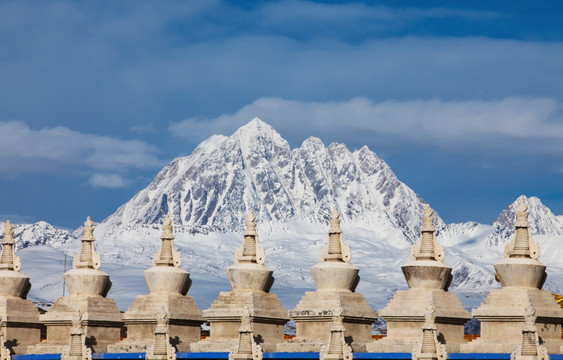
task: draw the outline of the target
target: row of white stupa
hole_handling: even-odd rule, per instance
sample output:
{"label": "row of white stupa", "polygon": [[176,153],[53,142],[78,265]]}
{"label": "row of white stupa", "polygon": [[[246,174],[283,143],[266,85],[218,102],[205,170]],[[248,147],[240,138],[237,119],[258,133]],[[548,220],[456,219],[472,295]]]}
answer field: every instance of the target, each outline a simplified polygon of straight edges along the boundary
{"label": "row of white stupa", "polygon": [[[412,352],[420,357],[443,358],[446,352],[516,352],[520,355],[542,357],[547,353],[561,353],[563,312],[549,291],[541,290],[546,277],[545,265],[538,261],[539,248],[530,235],[526,202],[522,201],[518,207],[515,236],[506,247],[504,258],[494,266],[503,288],[492,290],[482,305],[471,314],[465,310],[455,294],[447,291],[452,278],[451,268],[443,262],[444,248],[436,242],[433,211],[427,206],[424,212],[420,240],[412,247],[410,261],[402,267],[409,289],[398,291],[386,307],[377,313],[355,289],[359,281],[358,268],[350,263],[351,251],[343,242],[339,212],[335,209],[331,215],[328,242],[321,250],[321,262],[311,268],[318,290],[306,293],[295,309],[287,312],[270,289],[273,283],[272,270],[264,265],[265,255],[257,240],[255,216],[249,212],[242,246],[236,251],[233,265],[226,269],[232,290],[221,292],[210,308],[202,312],[188,292],[191,284],[189,273],[180,267],[180,254],[174,249],[172,225],[168,216],[164,219],[161,248],[155,256],[152,267],[143,272],[150,294],[138,296],[126,312],[121,314],[114,301],[106,296],[111,286],[108,274],[100,270],[101,261],[94,249],[93,224],[89,217],[86,222],[80,252],[74,257],[73,269],[63,274],[70,295],[59,298],[45,314],[40,315],[34,304],[25,298],[30,286],[28,277],[20,272],[20,261],[14,250],[13,230],[10,222],[6,223],[0,263],[0,316],[4,348],[0,353],[3,360],[7,350],[13,354],[38,353],[62,353],[66,358],[77,359],[92,350],[96,352],[147,352],[147,358],[164,358],[174,351],[211,352],[230,351],[233,358],[256,358],[262,351],[295,352],[318,352],[327,359],[350,358],[352,352]],[[464,340],[464,324],[473,316],[481,321],[481,337],[471,342]],[[372,340],[371,325],[379,316],[387,320],[387,337],[377,341]],[[290,318],[296,322],[296,337],[284,341],[284,326]],[[210,337],[200,340],[200,325],[207,321],[210,325]],[[47,338],[40,343],[40,328],[46,326]],[[127,327],[127,338],[119,340],[124,323]]]}

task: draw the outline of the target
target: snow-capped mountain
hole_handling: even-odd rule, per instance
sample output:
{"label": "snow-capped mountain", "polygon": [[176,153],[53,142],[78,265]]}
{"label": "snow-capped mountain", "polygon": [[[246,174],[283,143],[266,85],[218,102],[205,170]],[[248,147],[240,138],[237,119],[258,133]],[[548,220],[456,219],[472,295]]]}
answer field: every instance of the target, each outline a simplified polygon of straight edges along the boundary
{"label": "snow-capped mountain", "polygon": [[[56,247],[61,245],[70,240],[74,239],[73,235],[70,231],[56,228],[44,221],[40,221],[33,224],[13,224],[14,238],[17,239],[17,249],[25,248],[30,246],[47,245]],[[0,228],[4,229],[5,223],[0,222]],[[0,242],[4,237],[3,231],[0,234]]]}
{"label": "snow-capped mountain", "polygon": [[116,226],[144,224],[158,224],[168,212],[176,223],[195,233],[214,231],[228,232],[240,230],[248,210],[252,209],[258,216],[258,222],[284,222],[288,220],[302,220],[314,223],[326,222],[332,207],[337,206],[342,213],[344,221],[359,222],[368,226],[384,228],[396,233],[395,240],[412,243],[417,239],[423,200],[408,187],[399,181],[386,163],[366,147],[351,152],[342,144],[333,143],[327,147],[318,138],[310,137],[298,148],[292,150],[287,142],[271,126],[256,118],[229,137],[215,136],[203,143],[189,156],[176,159],[167,166],[157,175],[149,186],[120,208],[103,222]]}
{"label": "snow-capped mountain", "polygon": [[521,195],[516,201],[511,204],[504,210],[501,213],[497,219],[493,224],[493,230],[487,241],[487,246],[502,246],[504,249],[504,245],[511,238],[514,233],[514,229],[513,225],[516,219],[516,213],[518,204],[522,198],[528,203],[529,219],[532,234],[537,235],[546,235],[556,237],[563,235],[563,223],[560,216],[555,216],[538,198],[534,197],[527,198]]}
{"label": "snow-capped mountain", "polygon": [[516,209],[521,198],[525,199],[528,205],[530,230],[534,240],[538,243],[540,250],[540,255],[539,260],[548,266],[547,270],[548,276],[545,287],[554,292],[559,293],[563,293],[563,247],[563,222],[561,222],[561,216],[555,216],[538,198],[521,196],[504,210],[493,224],[492,230],[487,239],[487,245],[498,250],[500,252],[504,251],[505,244],[511,239],[514,233],[514,226],[508,226],[515,223],[516,215]]}
{"label": "snow-capped mountain", "polygon": [[[102,257],[104,269],[119,269],[120,286],[127,288],[127,292],[114,288],[109,296],[124,297],[117,300],[124,311],[132,295],[146,293],[146,288],[134,284],[143,284],[142,269],[151,266],[152,258],[160,245],[161,222],[165,214],[171,214],[174,223],[175,245],[182,255],[182,266],[192,274],[194,282],[190,292],[204,309],[220,291],[228,289],[224,270],[231,264],[235,249],[240,246],[246,213],[251,209],[257,214],[260,242],[266,253],[266,264],[273,269],[276,280],[273,288],[288,309],[294,306],[306,290],[315,288],[310,268],[317,263],[320,249],[327,239],[328,215],[334,205],[342,212],[344,240],[352,249],[352,262],[360,268],[361,281],[358,288],[376,309],[383,307],[396,290],[407,288],[400,267],[408,261],[410,245],[418,239],[424,201],[398,179],[386,163],[367,147],[351,151],[342,144],[325,145],[317,138],[311,137],[295,150],[270,126],[256,118],[230,136],[215,135],[198,146],[190,156],[178,158],[161,170],[148,187],[142,190],[113,214],[95,227],[96,247]],[[466,306],[477,307],[490,288],[500,286],[494,280],[493,264],[501,259],[504,245],[512,236],[517,198],[491,226],[475,223],[446,224],[436,215],[437,240],[445,246],[446,262],[452,266],[454,278],[451,289],[457,292]],[[555,215],[536,198],[526,198],[529,207],[531,231],[541,250],[540,260],[548,265],[549,276],[546,285],[552,291],[563,293],[563,267],[559,263],[563,239],[563,217]],[[35,245],[47,245],[73,255],[79,246],[80,228],[73,233],[41,223],[15,226],[18,247],[32,254]],[[41,277],[40,286],[32,288],[31,297],[48,300],[51,286],[60,286],[60,274],[51,280],[47,272],[32,268],[30,274]],[[125,277],[136,273],[136,281],[127,281]],[[24,257],[24,273],[27,267],[41,264],[27,264]],[[63,253],[48,252],[52,258]]]}

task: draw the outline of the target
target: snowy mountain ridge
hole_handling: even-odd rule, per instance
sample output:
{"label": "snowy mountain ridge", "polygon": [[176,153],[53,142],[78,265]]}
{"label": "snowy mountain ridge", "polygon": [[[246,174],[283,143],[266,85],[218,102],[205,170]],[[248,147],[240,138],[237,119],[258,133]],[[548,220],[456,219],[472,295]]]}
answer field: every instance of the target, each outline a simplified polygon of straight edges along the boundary
{"label": "snowy mountain ridge", "polygon": [[[204,279],[206,288],[199,288],[196,280],[190,293],[209,302],[219,291],[228,289],[224,270],[231,264],[235,249],[240,246],[246,213],[251,209],[258,214],[258,233],[266,254],[266,264],[273,269],[276,280],[273,291],[280,291],[288,309],[298,301],[304,290],[315,288],[309,268],[317,263],[320,247],[326,242],[330,209],[335,205],[342,212],[344,240],[352,249],[352,262],[360,268],[361,281],[358,288],[377,309],[383,307],[396,290],[407,288],[400,267],[407,262],[411,244],[418,240],[424,201],[412,189],[400,182],[387,164],[366,147],[350,151],[342,144],[335,143],[325,146],[319,138],[309,137],[295,150],[270,126],[256,118],[230,136],[215,135],[200,144],[191,155],[176,159],[160,171],[149,185],[95,228],[96,246],[105,266],[128,266],[127,274],[138,272],[137,284],[142,282],[142,269],[151,266],[152,258],[160,245],[161,220],[168,213],[174,221],[175,245],[183,257],[182,266],[197,279]],[[491,226],[475,223],[444,224],[439,215],[435,218],[438,241],[445,246],[446,261],[453,269],[452,290],[457,292],[467,306],[477,306],[489,289],[500,286],[494,281],[493,264],[500,260],[505,244],[512,236],[517,198]],[[538,198],[528,197],[532,235],[541,247],[540,260],[548,265],[549,276],[546,285],[552,291],[563,292],[563,269],[559,263],[563,240],[563,216],[555,216]],[[73,255],[80,245],[81,227],[73,232],[57,229],[44,222],[15,226],[17,247],[30,249],[49,246]],[[61,282],[47,277],[39,288],[33,287],[32,295],[39,299],[47,299],[46,289]],[[32,269],[37,276],[48,276],[43,272]],[[23,272],[29,266],[45,266],[24,263]],[[138,289],[137,294],[145,293],[147,289]],[[130,296],[116,290],[122,296]]]}
{"label": "snowy mountain ridge", "polygon": [[273,221],[302,220],[314,223],[325,222],[333,206],[338,206],[345,221],[361,222],[394,230],[397,243],[405,239],[411,244],[417,239],[420,222],[419,214],[423,205],[422,199],[397,179],[387,164],[366,147],[350,152],[345,145],[334,143],[326,148],[319,138],[310,137],[298,148],[292,150],[287,142],[270,126],[258,119],[254,119],[229,137],[216,136],[204,142],[189,156],[176,159],[168,165],[158,174],[150,185],[103,222],[114,226],[159,223],[166,213],[170,213],[175,224],[189,227],[195,233],[214,231],[227,232],[241,230],[246,212],[251,209],[258,215],[258,221],[264,223]]}

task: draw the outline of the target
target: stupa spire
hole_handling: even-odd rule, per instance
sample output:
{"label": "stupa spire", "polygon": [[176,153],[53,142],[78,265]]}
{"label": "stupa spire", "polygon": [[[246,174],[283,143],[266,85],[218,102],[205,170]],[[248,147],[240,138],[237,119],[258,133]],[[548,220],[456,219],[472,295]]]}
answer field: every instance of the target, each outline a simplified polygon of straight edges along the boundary
{"label": "stupa spire", "polygon": [[436,230],[434,224],[434,210],[427,204],[424,210],[422,219],[423,223],[421,229],[421,233],[419,241],[411,248],[411,255],[410,253],[411,260],[429,260],[442,261],[444,258],[444,253],[443,246],[437,243],[435,233]]}
{"label": "stupa spire", "polygon": [[[283,342],[283,325],[287,320],[287,313],[278,298],[270,292],[274,279],[272,270],[264,265],[265,257],[264,251],[258,243],[258,235],[256,229],[256,215],[250,210],[246,218],[246,228],[241,246],[234,253],[234,264],[226,269],[228,278],[232,291],[221,292],[209,309],[203,311],[202,315],[210,323],[211,333],[209,337],[189,347],[191,351],[227,351],[231,350],[230,359],[243,359],[254,358],[255,352],[248,354],[249,336],[247,327],[242,326],[238,330],[233,324],[240,324],[257,319],[260,325],[256,336],[262,338],[260,346],[267,351],[273,351],[278,343]],[[252,315],[252,320],[242,318],[244,314],[239,310],[249,308],[248,315]]]}
{"label": "stupa spire", "polygon": [[343,309],[341,308],[335,310],[335,315],[332,320],[332,325],[330,330],[330,334],[328,344],[322,347],[319,356],[319,360],[351,360],[353,355],[350,345],[346,343],[344,335],[346,331],[343,324]]}
{"label": "stupa spire", "polygon": [[156,254],[152,263],[156,266],[180,267],[181,263],[181,257],[178,252],[174,249],[173,242],[174,239],[172,222],[169,216],[170,215],[166,215],[163,221],[162,231],[161,238],[162,241],[160,250]]}
{"label": "stupa spire", "polygon": [[162,309],[156,313],[156,320],[157,324],[154,333],[154,339],[152,345],[150,345],[145,356],[147,360],[176,360],[176,352],[173,346],[170,344],[169,339],[168,313],[163,309]]}
{"label": "stupa spire", "polygon": [[72,320],[72,326],[70,330],[70,341],[68,347],[64,348],[61,355],[61,360],[92,360],[92,351],[85,346],[85,339],[84,332],[82,324],[82,319],[83,315],[77,310],[73,315]]}
{"label": "stupa spire", "polygon": [[337,262],[350,262],[351,258],[351,252],[349,247],[343,243],[343,239],[342,230],[340,225],[341,221],[341,215],[335,206],[330,215],[330,220],[329,236],[327,244],[322,247],[320,254],[320,261],[324,262],[328,261]]}
{"label": "stupa spire", "polygon": [[[289,312],[290,317],[296,322],[296,337],[276,347],[277,351],[321,351],[320,359],[347,359],[343,336],[344,329],[348,340],[355,352],[365,352],[367,343],[372,341],[370,324],[377,319],[377,312],[373,310],[362,294],[355,291],[360,280],[359,269],[351,263],[351,252],[349,247],[344,244],[341,226],[341,215],[335,206],[330,214],[327,242],[320,249],[319,258],[320,262],[310,268],[317,288],[315,292],[306,292],[295,308]],[[324,341],[330,332],[330,340],[328,344]]]}
{"label": "stupa spire", "polygon": [[512,240],[506,245],[504,253],[505,257],[510,258],[527,258],[536,259],[540,256],[539,247],[532,239],[528,219],[529,214],[527,205],[523,197],[521,199],[517,207],[515,227],[515,233]]}
{"label": "stupa spire", "polygon": [[526,359],[531,360],[533,359],[538,360],[548,360],[549,358],[546,347],[540,344],[539,337],[537,332],[536,321],[537,318],[535,309],[530,302],[525,309],[525,324],[522,330],[522,339],[520,343],[512,353],[511,356],[511,360],[522,360]]}
{"label": "stupa spire", "polygon": [[445,346],[439,342],[437,337],[436,316],[436,310],[430,300],[426,308],[425,321],[422,326],[422,338],[420,343],[416,344],[412,356],[413,360],[427,359],[430,360],[447,360],[447,354],[445,350]]}
{"label": "stupa spire", "polygon": [[254,263],[263,264],[265,261],[265,254],[263,249],[258,245],[258,234],[256,230],[256,215],[250,210],[247,215],[246,220],[246,228],[244,234],[244,238],[242,246],[236,250],[234,259],[236,263]]}
{"label": "stupa spire", "polygon": [[241,326],[239,329],[239,336],[237,344],[234,346],[229,354],[229,360],[260,360],[263,356],[261,347],[255,342],[253,332],[251,320],[251,313],[247,305],[241,318]]}
{"label": "stupa spire", "polygon": [[2,251],[0,257],[0,270],[5,270],[20,271],[21,265],[20,258],[16,255],[15,250],[15,242],[13,236],[14,232],[13,227],[10,220],[7,220],[4,229],[4,238],[2,242]]}
{"label": "stupa spire", "polygon": [[73,269],[99,269],[101,266],[101,260],[99,255],[94,249],[94,243],[95,239],[93,234],[94,228],[94,224],[89,215],[84,224],[84,232],[81,241],[82,242],[80,251],[75,257],[73,263]]}
{"label": "stupa spire", "polygon": [[[448,290],[452,280],[452,268],[442,261],[444,257],[444,249],[436,240],[434,221],[435,214],[430,206],[426,204],[422,216],[422,223],[420,239],[412,247],[410,251],[410,261],[401,267],[409,290],[398,290],[387,306],[378,313],[387,321],[388,334],[385,339],[375,342],[369,347],[368,351],[388,352],[393,351],[412,351],[417,339],[411,335],[418,333],[423,325],[423,336],[419,351],[421,358],[437,357],[435,348],[430,351],[428,346],[433,344],[429,337],[432,333],[432,323],[436,323],[434,327],[438,326],[449,351],[457,352],[461,344],[466,342],[463,336],[463,324],[471,318],[470,313],[466,311],[456,295]],[[428,310],[427,306],[429,300],[441,306]],[[437,320],[433,318],[437,313]],[[423,317],[426,311],[427,316]]]}

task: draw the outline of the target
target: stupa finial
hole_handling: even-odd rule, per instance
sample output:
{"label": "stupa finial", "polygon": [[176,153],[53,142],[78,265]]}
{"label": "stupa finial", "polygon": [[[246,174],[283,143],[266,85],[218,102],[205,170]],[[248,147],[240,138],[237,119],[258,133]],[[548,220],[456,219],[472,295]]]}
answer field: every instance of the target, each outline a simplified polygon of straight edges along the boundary
{"label": "stupa finial", "polygon": [[235,263],[254,263],[263,264],[265,261],[265,254],[263,249],[258,245],[258,234],[256,230],[256,215],[250,210],[247,215],[246,220],[246,228],[244,234],[243,246],[236,250],[234,258]]}
{"label": "stupa finial", "polygon": [[9,242],[9,241],[13,241],[13,233],[14,235],[13,226],[10,219],[9,221],[9,218],[6,222],[4,229],[4,237],[3,244],[5,244]]}
{"label": "stupa finial", "polygon": [[162,230],[161,239],[174,239],[172,222],[169,215],[167,214],[164,219],[163,221],[163,225]]}
{"label": "stupa finial", "polygon": [[179,253],[174,249],[173,242],[174,239],[172,222],[168,214],[164,218],[163,222],[161,238],[161,248],[157,252],[153,260],[153,265],[156,266],[180,267],[181,263],[181,257]]}
{"label": "stupa finial", "polygon": [[511,241],[506,245],[504,253],[505,257],[510,258],[527,258],[536,259],[539,257],[540,253],[538,244],[533,241],[531,236],[530,227],[528,220],[529,213],[528,210],[528,206],[523,196],[517,206],[515,228],[515,232]]}
{"label": "stupa finial", "polygon": [[101,268],[101,260],[99,255],[94,249],[94,243],[95,239],[93,234],[94,228],[94,224],[89,215],[84,224],[84,232],[81,241],[82,242],[80,251],[74,258],[73,264],[73,268],[78,269],[84,268],[97,269]]}
{"label": "stupa finial", "polygon": [[251,209],[249,211],[246,217],[246,227],[244,235],[252,235],[257,236],[256,227],[256,216]]}
{"label": "stupa finial", "polygon": [[156,314],[156,321],[157,327],[156,325],[155,332],[158,333],[166,333],[168,329],[167,328],[168,314],[164,308],[161,308]]}
{"label": "stupa finial", "polygon": [[93,241],[95,240],[94,237],[93,233],[94,229],[93,225],[94,225],[93,221],[92,221],[90,216],[89,215],[84,223],[84,231],[83,235],[82,240]]}
{"label": "stupa finial", "polygon": [[21,267],[21,263],[20,258],[16,255],[15,250],[15,241],[13,237],[14,233],[12,224],[10,220],[7,220],[4,229],[4,238],[2,242],[2,249],[0,257],[0,270],[5,270],[20,271]]}
{"label": "stupa finial", "polygon": [[248,305],[247,304],[244,308],[241,318],[241,326],[240,330],[243,331],[252,331],[252,323],[251,312]]}
{"label": "stupa finial", "polygon": [[341,215],[336,206],[335,206],[331,212],[329,223],[330,221],[330,226],[329,233],[342,233],[342,230],[340,226],[341,220],[341,218],[340,220]]}
{"label": "stupa finial", "polygon": [[349,247],[343,243],[343,239],[342,230],[340,225],[341,221],[341,214],[335,206],[331,212],[329,222],[330,222],[328,243],[322,247],[319,258],[323,262],[329,261],[344,262],[351,262],[351,252]]}
{"label": "stupa finial", "polygon": [[72,317],[71,322],[72,320],[71,334],[83,335],[82,320],[82,315],[80,311],[76,310],[72,315]]}
{"label": "stupa finial", "polygon": [[443,246],[437,243],[435,234],[434,217],[434,210],[427,204],[423,212],[420,240],[412,246],[410,256],[412,260],[431,260],[442,261],[444,258],[444,253]]}
{"label": "stupa finial", "polygon": [[525,312],[525,321],[526,325],[531,326],[535,326],[536,322],[536,318],[537,318],[535,309],[531,303],[528,303],[528,304],[524,310]]}

